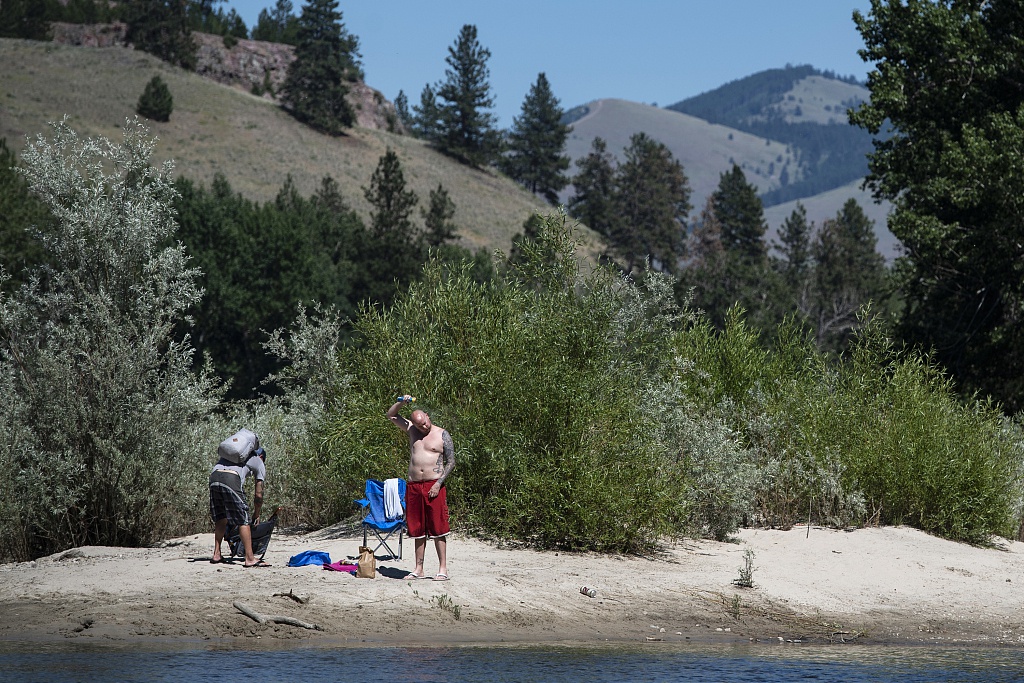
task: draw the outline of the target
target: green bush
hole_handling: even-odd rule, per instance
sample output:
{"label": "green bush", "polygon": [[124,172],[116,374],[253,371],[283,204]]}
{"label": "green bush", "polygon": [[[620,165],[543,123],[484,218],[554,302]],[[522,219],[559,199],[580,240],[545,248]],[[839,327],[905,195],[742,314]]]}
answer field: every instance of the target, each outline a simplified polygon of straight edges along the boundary
{"label": "green bush", "polygon": [[700,323],[677,337],[677,351],[699,371],[686,389],[699,406],[724,416],[749,451],[755,482],[749,523],[785,527],[805,519],[837,526],[853,524],[906,524],[956,540],[984,543],[990,535],[1014,536],[1021,522],[1021,469],[1024,447],[1020,426],[1003,418],[996,406],[978,401],[961,402],[946,376],[918,351],[897,350],[877,320],[868,325],[857,340],[851,357],[833,364],[815,350],[807,331],[788,321],[768,344],[744,326],[740,312],[734,310],[721,334]]}
{"label": "green bush", "polygon": [[653,545],[664,533],[671,533],[680,508],[680,490],[675,484],[676,463],[666,458],[661,443],[646,437],[656,429],[638,397],[646,394],[644,361],[661,357],[657,347],[667,338],[665,319],[635,305],[638,287],[604,270],[582,277],[575,258],[576,245],[564,226],[564,216],[545,219],[535,244],[526,245],[523,263],[495,281],[479,284],[470,275],[470,263],[458,269],[431,262],[421,283],[412,285],[390,310],[366,309],[354,325],[360,343],[342,354],[347,383],[343,401],[328,414],[322,452],[308,463],[317,480],[309,488],[326,503],[319,507],[333,516],[347,514],[366,477],[405,476],[408,456],[406,438],[385,419],[384,412],[398,393],[410,392],[454,438],[458,465],[448,481],[453,516],[461,527],[504,539],[517,539],[541,547],[632,551]]}
{"label": "green bush", "polygon": [[173,109],[173,98],[165,82],[157,75],[148,82],[138,101],[136,111],[139,115],[151,120],[161,122],[168,122]]}
{"label": "green bush", "polygon": [[123,142],[80,138],[65,122],[54,124],[52,141],[39,136],[24,152],[24,174],[31,190],[46,203],[56,220],[38,225],[48,264],[37,268],[29,283],[0,300],[0,424],[6,436],[0,447],[0,556],[24,560],[80,545],[142,545],[162,537],[196,530],[205,520],[206,476],[210,460],[210,414],[219,403],[219,391],[207,372],[193,374],[191,345],[173,334],[175,324],[202,293],[181,245],[164,247],[174,230],[170,167],[150,166],[151,141],[138,120],[126,123]]}

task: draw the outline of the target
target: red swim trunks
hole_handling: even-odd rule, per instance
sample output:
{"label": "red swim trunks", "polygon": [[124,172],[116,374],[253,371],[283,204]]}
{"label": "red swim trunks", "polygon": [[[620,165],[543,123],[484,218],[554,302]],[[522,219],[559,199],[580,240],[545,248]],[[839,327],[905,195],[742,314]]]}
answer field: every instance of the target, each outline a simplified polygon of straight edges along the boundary
{"label": "red swim trunks", "polygon": [[436,498],[430,499],[428,495],[436,480],[429,481],[407,482],[406,497],[406,521],[409,538],[435,538],[447,536],[449,532],[449,513],[446,498],[446,490],[443,484]]}

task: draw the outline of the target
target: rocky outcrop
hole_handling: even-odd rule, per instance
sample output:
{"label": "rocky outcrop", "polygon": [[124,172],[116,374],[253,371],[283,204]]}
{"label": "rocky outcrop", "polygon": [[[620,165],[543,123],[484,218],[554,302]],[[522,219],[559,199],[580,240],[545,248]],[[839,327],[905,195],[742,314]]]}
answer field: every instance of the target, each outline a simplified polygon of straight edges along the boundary
{"label": "rocky outcrop", "polygon": [[108,24],[76,24],[53,22],[51,28],[54,42],[66,45],[90,47],[121,47],[126,45],[125,37],[127,30],[126,24],[119,22]]}
{"label": "rocky outcrop", "polygon": [[[225,38],[218,35],[194,32],[193,38],[197,46],[196,74],[225,85],[239,88],[276,101],[286,76],[288,66],[294,59],[294,47],[289,45],[242,39],[230,41],[230,48],[225,42]],[[378,91],[361,82],[347,84],[349,88],[348,98],[356,113],[357,125],[364,128],[402,131],[393,105]],[[87,25],[60,23],[52,24],[53,40],[59,44],[88,47],[130,47],[125,40],[127,26],[119,22],[111,24],[95,24]]]}
{"label": "rocky outcrop", "polygon": [[223,84],[238,87],[273,98],[280,90],[285,78],[288,66],[294,59],[294,47],[290,45],[240,39],[229,48],[222,36],[195,32],[192,36],[197,46],[196,73]]}

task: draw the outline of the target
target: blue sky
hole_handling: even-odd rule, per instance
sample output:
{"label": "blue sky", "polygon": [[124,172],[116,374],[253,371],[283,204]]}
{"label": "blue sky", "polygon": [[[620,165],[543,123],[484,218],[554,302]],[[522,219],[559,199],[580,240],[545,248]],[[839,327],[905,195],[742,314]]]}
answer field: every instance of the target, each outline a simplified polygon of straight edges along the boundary
{"label": "blue sky", "polygon": [[[765,69],[804,64],[865,80],[869,66],[856,53],[864,45],[851,19],[853,11],[869,12],[870,0],[486,0],[342,0],[339,4],[347,30],[359,37],[366,82],[392,101],[401,89],[414,105],[423,88],[444,79],[447,52],[465,23],[477,26],[479,42],[492,53],[488,64],[499,127],[508,127],[520,111],[523,99],[540,72],[544,72],[564,110],[600,98],[619,98],[665,106]],[[272,8],[277,0],[228,0],[222,7],[236,9],[251,30],[262,8]],[[292,0],[297,15],[305,0]]]}

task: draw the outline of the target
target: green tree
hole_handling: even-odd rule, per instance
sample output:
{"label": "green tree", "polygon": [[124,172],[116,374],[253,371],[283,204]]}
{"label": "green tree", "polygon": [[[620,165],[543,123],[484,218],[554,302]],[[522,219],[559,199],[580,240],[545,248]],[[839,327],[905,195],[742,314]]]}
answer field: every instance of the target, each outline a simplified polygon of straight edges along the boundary
{"label": "green tree", "polygon": [[226,0],[190,0],[190,5],[188,11],[191,30],[222,36],[233,39],[243,39],[248,38],[248,31],[242,19],[234,8],[225,13],[222,8],[214,7]]}
{"label": "green tree", "polygon": [[137,103],[136,112],[140,115],[153,121],[168,122],[173,109],[173,98],[168,87],[161,77],[157,74],[147,84]]}
{"label": "green tree", "polygon": [[51,231],[54,218],[47,206],[35,195],[31,193],[28,182],[17,169],[17,157],[7,146],[5,138],[0,138],[0,264],[8,279],[2,283],[4,291],[12,291],[27,281],[28,270],[43,265],[46,253],[36,235],[40,232],[45,233]]}
{"label": "green tree", "polygon": [[225,177],[217,175],[208,189],[181,178],[176,184],[181,196],[175,204],[181,227],[180,236],[202,273],[202,285],[207,293],[194,314],[193,338],[199,351],[209,355],[222,379],[230,381],[229,396],[240,399],[253,398],[265,377],[280,370],[277,360],[265,353],[266,331],[286,326],[293,318],[297,304],[308,305],[315,301],[334,307],[341,315],[350,316],[356,311],[355,290],[362,279],[361,263],[365,229],[359,217],[343,202],[334,180],[327,177],[311,199],[300,196],[290,178],[272,202],[260,205],[233,191]]}
{"label": "green tree", "polygon": [[536,82],[525,97],[519,117],[515,117],[507,139],[507,150],[499,165],[505,173],[535,194],[540,194],[551,204],[557,203],[558,193],[570,182],[564,172],[569,168],[570,158],[563,154],[570,127],[560,122],[564,113],[544,73],[540,73]]}
{"label": "green tree", "polygon": [[425,239],[428,246],[436,248],[453,241],[457,238],[457,228],[451,220],[455,216],[456,206],[443,186],[440,182],[436,189],[430,191],[429,200],[429,209],[420,208],[425,228]]}
{"label": "green tree", "polygon": [[435,88],[438,103],[439,127],[435,143],[442,152],[475,166],[486,165],[495,159],[499,143],[498,133],[494,127],[496,115],[485,110],[493,108],[493,98],[490,92],[488,61],[491,52],[479,44],[476,26],[467,24],[463,26],[453,46],[449,47],[444,81]]}
{"label": "green tree", "polygon": [[887,224],[906,250],[896,267],[905,302],[899,331],[905,338],[935,352],[937,360],[951,371],[963,391],[996,397],[1010,412],[1024,408],[1024,209],[1024,156],[1011,152],[1024,146],[1024,90],[1019,86],[1024,22],[1019,2],[1008,0],[948,2],[874,2],[868,15],[854,12],[854,20],[866,44],[860,56],[874,66],[867,79],[872,98],[853,113],[850,120],[877,136],[869,160],[869,182],[877,197],[892,200],[894,208]]}
{"label": "green tree", "polygon": [[273,10],[262,9],[258,16],[257,22],[252,31],[252,39],[262,41],[296,45],[298,41],[298,18],[293,13],[293,3],[289,0],[276,0]]}
{"label": "green tree", "polygon": [[756,187],[747,182],[745,175],[739,165],[733,164],[732,170],[721,174],[718,187],[713,195],[713,205],[716,216],[721,225],[722,242],[726,252],[750,265],[761,264],[768,253],[764,238],[767,227],[763,214],[763,206],[758,196]]}
{"label": "green tree", "polygon": [[775,246],[782,258],[776,264],[791,305],[795,309],[806,308],[806,301],[809,277],[813,266],[811,251],[811,236],[814,226],[807,223],[806,208],[800,202],[779,229],[779,241]]}
{"label": "green tree", "polygon": [[50,22],[60,19],[61,6],[56,0],[4,0],[0,5],[0,37],[18,38],[30,40],[45,41],[51,39]]}
{"label": "green tree", "polygon": [[409,107],[408,99],[403,90],[399,90],[398,94],[395,98],[394,103],[396,115],[403,128],[407,131],[411,130],[413,125],[413,117]]}
{"label": "green tree", "polygon": [[332,135],[339,135],[355,124],[355,113],[347,98],[349,90],[345,82],[357,80],[363,76],[359,64],[358,39],[345,30],[337,0],[312,0],[304,7],[298,23],[295,58],[289,65],[282,89],[282,102],[288,111],[299,120],[317,130]]}
{"label": "green tree", "polygon": [[413,133],[418,137],[429,142],[435,143],[439,140],[440,128],[440,111],[433,88],[428,84],[422,89],[419,105],[413,105]]}
{"label": "green tree", "polygon": [[163,60],[189,70],[195,70],[197,55],[197,46],[192,38],[188,11],[189,5],[188,0],[126,0],[122,8],[122,17],[127,25],[126,40],[138,49],[145,51],[158,57]]}
{"label": "green tree", "polygon": [[187,337],[177,340],[173,330],[201,295],[197,270],[189,266],[184,247],[176,241],[170,165],[153,166],[149,157],[153,144],[138,120],[125,123],[123,142],[81,138],[64,122],[53,125],[52,139],[37,138],[24,153],[24,174],[31,188],[47,204],[57,220],[39,226],[50,261],[39,269],[31,284],[0,300],[0,374],[7,435],[0,451],[4,496],[3,545],[17,554],[35,557],[82,545],[130,546],[150,543],[163,534],[189,532],[194,496],[209,457],[200,435],[220,397],[211,376],[191,372],[193,350]]}
{"label": "green tree", "polygon": [[607,142],[600,137],[594,137],[591,150],[585,157],[576,160],[578,171],[573,179],[574,193],[567,204],[569,214],[600,234],[607,237],[611,234],[611,227],[615,220],[615,168],[612,155],[607,152]]}
{"label": "green tree", "polygon": [[685,223],[691,206],[689,202],[690,190],[689,183],[682,166],[673,156],[666,146],[641,132],[631,136],[630,145],[624,150],[625,159],[618,169],[616,177],[616,220],[611,226],[610,241],[615,254],[629,273],[639,268],[648,258],[655,270],[677,274],[685,252]]}
{"label": "green tree", "polygon": [[746,311],[748,322],[758,329],[767,330],[780,322],[784,312],[792,310],[780,289],[780,283],[768,260],[764,235],[767,227],[763,217],[763,209],[755,187],[749,184],[740,168],[736,165],[729,171],[721,174],[718,188],[710,197],[702,220],[715,228],[714,235],[722,250],[704,264],[696,263],[686,277],[686,281],[695,287],[694,303],[704,309],[713,323],[720,327],[726,325],[728,310],[737,305]]}
{"label": "green tree", "polygon": [[423,235],[410,219],[414,208],[419,200],[414,192],[407,189],[400,161],[396,153],[390,147],[380,159],[367,187],[363,188],[364,196],[371,206],[369,231],[370,235],[370,250],[366,258],[370,287],[366,297],[389,305],[397,289],[418,278],[424,261]]}
{"label": "green tree", "polygon": [[848,349],[853,333],[864,324],[857,315],[865,305],[872,304],[875,311],[884,310],[886,302],[886,271],[884,259],[876,250],[877,241],[873,229],[874,222],[867,218],[859,204],[851,197],[834,218],[824,222],[812,245],[812,253],[815,263],[811,296],[811,321],[815,328],[819,348],[840,352]]}

